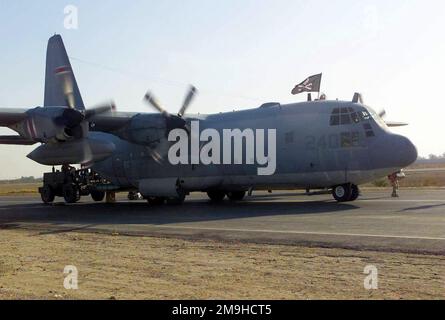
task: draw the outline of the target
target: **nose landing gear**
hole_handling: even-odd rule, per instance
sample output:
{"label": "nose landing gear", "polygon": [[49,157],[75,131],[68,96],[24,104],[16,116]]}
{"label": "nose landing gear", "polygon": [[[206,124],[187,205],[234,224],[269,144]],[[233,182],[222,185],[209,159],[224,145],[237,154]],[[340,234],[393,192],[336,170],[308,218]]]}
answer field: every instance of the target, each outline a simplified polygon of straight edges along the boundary
{"label": "nose landing gear", "polygon": [[332,188],[332,194],[335,200],[339,202],[346,202],[355,201],[359,197],[360,193],[358,186],[353,184],[348,183],[348,184],[339,185]]}

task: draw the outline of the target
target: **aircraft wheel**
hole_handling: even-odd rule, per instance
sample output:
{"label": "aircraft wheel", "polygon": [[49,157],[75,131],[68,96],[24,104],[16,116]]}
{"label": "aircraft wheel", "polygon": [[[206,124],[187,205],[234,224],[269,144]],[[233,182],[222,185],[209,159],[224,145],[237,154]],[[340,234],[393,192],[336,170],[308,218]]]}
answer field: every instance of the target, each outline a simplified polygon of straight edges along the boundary
{"label": "aircraft wheel", "polygon": [[78,189],[78,188],[71,184],[68,184],[63,186],[63,196],[66,203],[75,203],[80,200],[80,193]]}
{"label": "aircraft wheel", "polygon": [[335,200],[339,202],[343,202],[350,201],[352,193],[352,189],[350,184],[342,184],[344,185],[340,185],[333,188],[332,193]]}
{"label": "aircraft wheel", "polygon": [[55,198],[55,195],[52,189],[48,186],[44,186],[41,191],[41,197],[42,201],[46,204],[49,204],[53,202]]}
{"label": "aircraft wheel", "polygon": [[161,197],[149,197],[148,196],[147,201],[150,205],[156,206],[163,205],[165,202],[165,198]]}
{"label": "aircraft wheel", "polygon": [[210,190],[212,191],[208,191],[207,194],[211,201],[215,202],[219,202],[223,201],[226,196],[225,192],[217,190]]}
{"label": "aircraft wheel", "polygon": [[244,191],[234,191],[230,192],[227,192],[227,194],[228,198],[232,201],[239,201],[243,200],[246,194],[246,192]]}
{"label": "aircraft wheel", "polygon": [[349,200],[347,201],[353,201],[357,200],[360,194],[359,187],[356,185],[352,184],[351,187],[351,196]]}
{"label": "aircraft wheel", "polygon": [[141,199],[139,193],[134,191],[130,191],[132,192],[129,192],[127,198],[129,199],[127,200],[134,201],[139,200]]}
{"label": "aircraft wheel", "polygon": [[94,191],[91,191],[91,196],[94,201],[99,202],[103,201],[105,197],[105,192],[96,190],[92,190]]}

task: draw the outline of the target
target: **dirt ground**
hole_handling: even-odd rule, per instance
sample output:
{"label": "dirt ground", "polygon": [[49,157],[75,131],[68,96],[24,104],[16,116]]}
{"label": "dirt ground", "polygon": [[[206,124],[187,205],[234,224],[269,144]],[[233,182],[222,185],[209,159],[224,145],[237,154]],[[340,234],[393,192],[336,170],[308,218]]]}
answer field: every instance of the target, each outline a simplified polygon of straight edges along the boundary
{"label": "dirt ground", "polygon": [[[412,254],[298,247],[294,246],[266,245],[171,239],[78,233],[39,234],[35,231],[6,229],[0,231],[0,299],[249,299],[445,299],[445,256],[417,255]],[[64,285],[64,267],[73,264],[78,270],[78,290],[65,290]],[[368,290],[364,289],[364,270],[367,265],[374,265],[378,271],[378,290]]]}

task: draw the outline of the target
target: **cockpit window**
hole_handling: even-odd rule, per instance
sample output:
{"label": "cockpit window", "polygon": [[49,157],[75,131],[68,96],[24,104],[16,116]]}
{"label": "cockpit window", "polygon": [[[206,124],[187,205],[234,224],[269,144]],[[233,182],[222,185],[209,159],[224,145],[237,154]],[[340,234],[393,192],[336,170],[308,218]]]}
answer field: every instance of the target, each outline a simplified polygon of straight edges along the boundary
{"label": "cockpit window", "polygon": [[352,112],[354,113],[351,113],[351,118],[354,123],[359,123],[360,121],[360,119],[357,113],[356,112]]}
{"label": "cockpit window", "polygon": [[351,124],[351,119],[349,114],[342,114],[340,118],[341,118],[341,125],[344,125]]}
{"label": "cockpit window", "polygon": [[361,121],[366,121],[370,119],[371,118],[370,114],[366,111],[364,111],[364,110],[360,112],[360,118],[363,120]]}
{"label": "cockpit window", "polygon": [[335,115],[331,116],[330,123],[331,126],[338,126],[340,124],[340,120],[339,116],[333,116]]}
{"label": "cockpit window", "polygon": [[349,125],[352,123],[359,123],[360,119],[357,113],[355,112],[353,108],[349,107],[345,107],[343,108],[334,108],[332,114],[331,113],[330,124],[332,126],[345,125]]}

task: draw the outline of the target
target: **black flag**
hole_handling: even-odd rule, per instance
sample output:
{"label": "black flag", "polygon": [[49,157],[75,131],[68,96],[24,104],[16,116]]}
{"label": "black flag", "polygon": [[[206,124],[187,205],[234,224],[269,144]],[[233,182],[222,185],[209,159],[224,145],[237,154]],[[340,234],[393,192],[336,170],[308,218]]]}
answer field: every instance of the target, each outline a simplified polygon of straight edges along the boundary
{"label": "black flag", "polygon": [[310,77],[305,80],[301,83],[296,86],[295,87],[292,91],[292,94],[295,95],[304,92],[319,92],[320,90],[321,81],[322,77],[322,74],[318,74]]}

